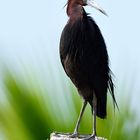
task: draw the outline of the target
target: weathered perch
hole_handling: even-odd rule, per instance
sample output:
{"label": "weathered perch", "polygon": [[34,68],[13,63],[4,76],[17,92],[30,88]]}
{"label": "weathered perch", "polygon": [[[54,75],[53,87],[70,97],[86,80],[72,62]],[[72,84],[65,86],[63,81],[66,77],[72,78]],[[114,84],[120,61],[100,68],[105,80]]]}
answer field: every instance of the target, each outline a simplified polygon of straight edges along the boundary
{"label": "weathered perch", "polygon": [[[82,140],[89,137],[91,135],[79,135],[79,137],[77,138],[70,138],[68,137],[72,134],[68,133],[61,133],[53,132],[52,134],[51,132],[50,139],[51,140]],[[100,137],[95,137],[95,140],[107,140],[107,139]]]}

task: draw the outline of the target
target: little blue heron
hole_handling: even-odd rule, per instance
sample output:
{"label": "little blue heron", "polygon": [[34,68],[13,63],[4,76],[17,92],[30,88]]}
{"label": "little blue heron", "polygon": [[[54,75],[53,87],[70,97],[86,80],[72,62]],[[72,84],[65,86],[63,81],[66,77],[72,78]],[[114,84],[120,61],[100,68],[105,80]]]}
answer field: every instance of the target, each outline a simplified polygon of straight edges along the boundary
{"label": "little blue heron", "polygon": [[75,129],[73,133],[70,137],[78,137],[78,131],[79,125],[87,103],[89,103],[91,107],[94,120],[93,123],[93,132],[91,136],[86,139],[94,139],[97,134],[96,131],[96,116],[97,116],[103,119],[105,118],[107,114],[106,110],[107,98],[107,91],[109,90],[112,96],[113,100],[114,106],[117,105],[114,94],[114,86],[112,81],[111,72],[110,67],[109,69],[108,55],[105,42],[100,30],[98,26],[95,22],[85,11],[83,7],[87,5],[91,6],[95,8],[104,14],[107,15],[103,9],[92,0],[68,0],[67,7],[67,14],[69,19],[66,25],[63,30],[60,41],[60,56],[63,67],[65,71],[68,76],[72,81],[76,87],[78,91],[78,93],[82,96],[83,100],[83,104],[81,110]]}

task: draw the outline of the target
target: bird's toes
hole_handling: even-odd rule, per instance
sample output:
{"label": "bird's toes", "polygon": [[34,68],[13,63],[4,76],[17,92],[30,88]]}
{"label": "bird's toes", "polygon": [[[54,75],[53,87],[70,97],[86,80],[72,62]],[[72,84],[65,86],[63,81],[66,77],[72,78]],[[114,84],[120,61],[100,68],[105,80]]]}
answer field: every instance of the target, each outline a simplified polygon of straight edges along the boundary
{"label": "bird's toes", "polygon": [[95,140],[96,135],[94,134],[90,135],[89,137],[81,139],[84,140]]}
{"label": "bird's toes", "polygon": [[71,138],[77,138],[78,137],[78,133],[76,132],[73,133],[73,134],[68,137]]}

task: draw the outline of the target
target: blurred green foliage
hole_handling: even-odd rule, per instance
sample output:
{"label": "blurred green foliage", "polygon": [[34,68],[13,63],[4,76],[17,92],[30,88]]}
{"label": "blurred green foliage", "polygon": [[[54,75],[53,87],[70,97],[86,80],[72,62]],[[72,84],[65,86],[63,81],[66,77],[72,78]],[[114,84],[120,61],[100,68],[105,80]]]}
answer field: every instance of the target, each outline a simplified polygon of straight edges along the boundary
{"label": "blurred green foliage", "polygon": [[[28,84],[20,78],[13,75],[9,72],[6,72],[4,80],[4,92],[6,96],[7,102],[4,104],[0,102],[0,130],[3,135],[3,140],[45,140],[49,137],[50,133],[54,131],[71,132],[73,131],[75,123],[79,113],[81,105],[81,100],[77,94],[75,94],[76,90],[71,84],[70,87],[70,92],[72,92],[71,96],[72,100],[72,103],[68,103],[69,108],[65,107],[60,110],[58,106],[62,104],[63,100],[58,102],[51,100],[50,95],[47,90],[44,91],[45,95],[40,93],[43,92],[40,87],[35,87],[29,82]],[[139,140],[140,138],[140,127],[139,123],[135,117],[136,114],[130,108],[128,102],[120,104],[120,111],[113,112],[113,108],[110,101],[108,104],[108,116],[106,120],[97,119],[97,132],[99,136],[103,136],[111,140],[134,140],[132,139]],[[80,133],[92,133],[92,117],[89,105],[85,113],[80,126]],[[69,110],[70,115],[66,115],[62,110]],[[63,95],[65,99],[66,95]],[[55,95],[52,97],[55,98]],[[52,108],[56,108],[55,110]]]}

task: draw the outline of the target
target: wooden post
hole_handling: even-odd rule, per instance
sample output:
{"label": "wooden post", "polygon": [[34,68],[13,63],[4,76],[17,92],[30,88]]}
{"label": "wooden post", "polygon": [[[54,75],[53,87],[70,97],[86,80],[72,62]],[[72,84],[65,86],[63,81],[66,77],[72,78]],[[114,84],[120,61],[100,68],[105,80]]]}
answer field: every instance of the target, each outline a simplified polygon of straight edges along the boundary
{"label": "wooden post", "polygon": [[[68,137],[72,134],[68,133],[61,133],[53,132],[52,134],[51,132],[50,139],[51,140],[82,140],[89,137],[91,135],[79,135],[79,137],[77,138],[70,138]],[[93,140],[107,140],[107,139],[100,137],[95,137],[95,139]]]}

